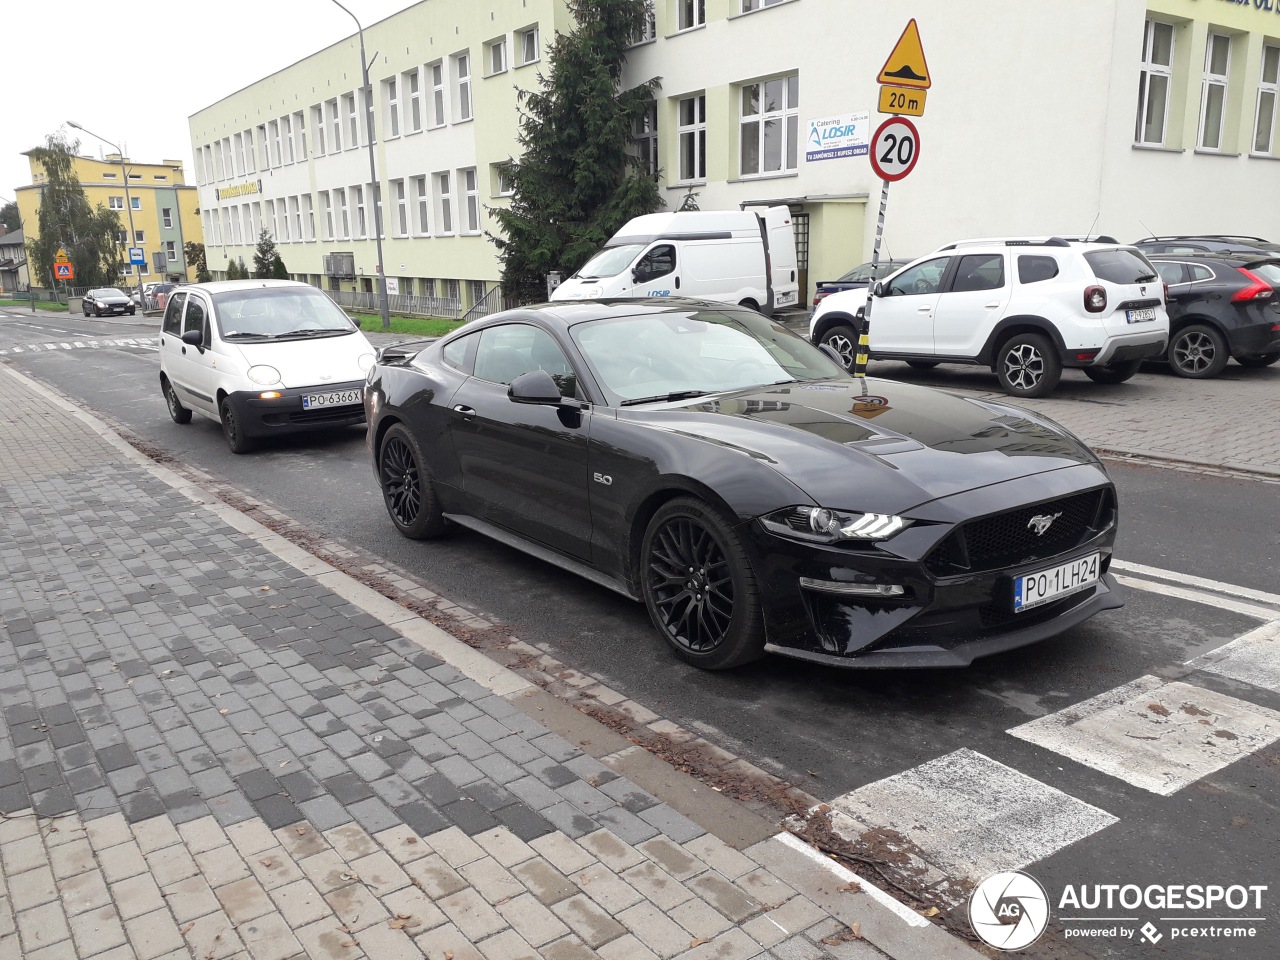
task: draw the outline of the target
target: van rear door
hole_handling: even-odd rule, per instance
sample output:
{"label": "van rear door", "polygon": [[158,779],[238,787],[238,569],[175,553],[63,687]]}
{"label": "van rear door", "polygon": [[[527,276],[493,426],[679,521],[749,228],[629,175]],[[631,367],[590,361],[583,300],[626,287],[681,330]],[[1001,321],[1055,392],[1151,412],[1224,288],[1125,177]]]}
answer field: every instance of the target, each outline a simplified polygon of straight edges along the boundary
{"label": "van rear door", "polygon": [[763,212],[762,227],[766,245],[769,273],[770,303],[766,312],[770,313],[779,308],[797,305],[799,292],[797,270],[797,258],[793,223],[789,208],[783,206],[767,207]]}

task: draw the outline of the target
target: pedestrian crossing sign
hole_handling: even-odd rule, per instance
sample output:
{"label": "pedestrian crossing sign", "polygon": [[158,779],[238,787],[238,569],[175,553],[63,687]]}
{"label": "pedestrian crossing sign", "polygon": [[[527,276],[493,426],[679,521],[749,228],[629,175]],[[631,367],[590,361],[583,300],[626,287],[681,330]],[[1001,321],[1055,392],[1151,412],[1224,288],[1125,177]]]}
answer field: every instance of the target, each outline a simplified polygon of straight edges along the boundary
{"label": "pedestrian crossing sign", "polygon": [[55,278],[61,280],[70,280],[74,279],[74,269],[71,263],[55,263],[54,268]]}

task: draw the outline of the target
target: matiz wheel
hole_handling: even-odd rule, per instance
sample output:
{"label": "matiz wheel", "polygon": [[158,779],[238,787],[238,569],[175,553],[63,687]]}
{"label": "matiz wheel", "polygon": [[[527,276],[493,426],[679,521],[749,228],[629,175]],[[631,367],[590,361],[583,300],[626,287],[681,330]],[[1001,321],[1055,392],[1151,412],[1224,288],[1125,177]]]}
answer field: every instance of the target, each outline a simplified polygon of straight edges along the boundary
{"label": "matiz wheel", "polygon": [[858,334],[848,325],[841,324],[831,328],[824,333],[820,339],[820,343],[829,346],[839,354],[842,362],[847,370],[853,370],[856,359],[858,340]]}
{"label": "matiz wheel", "polygon": [[1100,367],[1088,367],[1084,368],[1085,375],[1095,382],[1105,384],[1117,384],[1125,382],[1132,378],[1140,370],[1142,360],[1131,360]]}
{"label": "matiz wheel", "polygon": [[1280,360],[1280,352],[1275,353],[1236,357],[1237,362],[1243,366],[1251,368],[1263,368],[1274,364]]}
{"label": "matiz wheel", "polygon": [[1042,335],[1029,333],[1016,335],[1002,345],[997,356],[996,371],[1001,385],[1005,392],[1012,396],[1026,398],[1041,397],[1051,392],[1060,380],[1062,369],[1061,363],[1048,339]]}
{"label": "matiz wheel", "polygon": [[681,497],[664,504],[650,521],[642,541],[639,570],[644,601],[653,622],[679,658],[702,669],[719,670],[735,667],[759,658],[764,650],[764,630],[757,584],[742,539],[716,509],[693,497]]}
{"label": "matiz wheel", "polygon": [[256,448],[256,442],[244,434],[242,421],[229,399],[223,398],[219,408],[224,437],[231,451],[236,454],[245,454]]}
{"label": "matiz wheel", "polygon": [[188,424],[192,418],[192,411],[182,405],[170,381],[166,377],[162,385],[163,394],[171,417],[176,424]]}
{"label": "matiz wheel", "polygon": [[421,448],[413,434],[403,424],[394,424],[386,432],[379,448],[377,465],[379,482],[388,513],[399,532],[408,539],[429,539],[439,537],[449,529],[450,524],[442,515]]}
{"label": "matiz wheel", "polygon": [[1207,325],[1194,324],[1181,329],[1171,337],[1167,350],[1167,358],[1172,370],[1176,375],[1187,378],[1200,379],[1217,376],[1225,367],[1229,358],[1225,339],[1216,329]]}

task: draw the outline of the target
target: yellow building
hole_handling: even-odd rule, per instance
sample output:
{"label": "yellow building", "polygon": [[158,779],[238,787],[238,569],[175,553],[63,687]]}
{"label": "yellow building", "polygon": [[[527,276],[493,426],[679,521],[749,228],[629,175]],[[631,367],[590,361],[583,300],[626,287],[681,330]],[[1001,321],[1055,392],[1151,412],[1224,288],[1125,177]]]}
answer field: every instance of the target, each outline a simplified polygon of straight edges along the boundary
{"label": "yellow building", "polygon": [[[142,164],[109,152],[103,160],[76,156],[72,168],[93,209],[100,205],[117,212],[122,227],[116,237],[124,267],[120,281],[131,285],[136,272],[129,262],[129,247],[143,248],[145,261],[141,269],[142,281],[195,280],[195,267],[188,264],[183,244],[193,242],[204,243],[197,187],[185,183],[182,161],[164,160],[158,164]],[[29,242],[38,236],[40,199],[47,174],[38,160],[27,151],[33,182],[14,191]],[[31,277],[34,286],[49,286],[50,278]]]}

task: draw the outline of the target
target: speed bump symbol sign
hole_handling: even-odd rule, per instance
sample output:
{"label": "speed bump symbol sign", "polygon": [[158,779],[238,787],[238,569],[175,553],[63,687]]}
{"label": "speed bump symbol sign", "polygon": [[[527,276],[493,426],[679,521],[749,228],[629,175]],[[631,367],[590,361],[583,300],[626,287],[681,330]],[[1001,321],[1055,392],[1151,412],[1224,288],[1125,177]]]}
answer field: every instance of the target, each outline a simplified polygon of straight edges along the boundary
{"label": "speed bump symbol sign", "polygon": [[916,21],[913,17],[908,24],[883,67],[877,79],[877,83],[884,85],[922,89],[927,89],[932,85]]}

